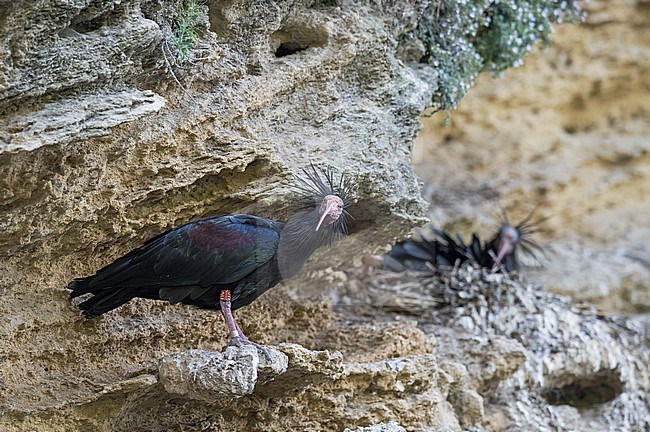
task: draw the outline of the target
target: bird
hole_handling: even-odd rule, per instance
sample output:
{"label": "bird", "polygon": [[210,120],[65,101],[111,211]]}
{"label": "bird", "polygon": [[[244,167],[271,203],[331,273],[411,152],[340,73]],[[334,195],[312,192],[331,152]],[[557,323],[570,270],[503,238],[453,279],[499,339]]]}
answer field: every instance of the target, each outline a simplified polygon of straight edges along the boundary
{"label": "bird", "polygon": [[543,231],[541,226],[548,218],[533,219],[535,208],[518,225],[512,225],[504,212],[496,231],[489,242],[482,243],[478,235],[474,232],[470,242],[466,243],[460,235],[456,234],[455,239],[445,232],[434,228],[430,228],[434,235],[429,238],[419,236],[400,241],[391,246],[391,250],[382,256],[373,256],[365,261],[371,265],[395,272],[409,271],[429,271],[435,266],[453,266],[457,263],[473,262],[494,272],[501,270],[508,273],[519,270],[520,266],[517,257],[517,249],[521,248],[523,252],[537,259],[538,253],[545,254],[544,249],[531,237],[536,233]]}
{"label": "bird", "polygon": [[292,187],[297,196],[296,203],[297,210],[286,223],[247,214],[233,214],[196,220],[169,230],[153,238],[87,277],[76,278],[67,285],[71,299],[89,294],[78,306],[84,317],[93,318],[117,308],[135,298],[165,300],[173,304],[180,303],[206,309],[220,310],[229,332],[230,345],[253,345],[268,355],[266,348],[247,339],[231,312],[248,305],[281,281],[296,275],[316,249],[330,244],[347,234],[347,222],[350,187],[343,174],[337,179],[331,167],[320,169],[311,163],[297,178]]}

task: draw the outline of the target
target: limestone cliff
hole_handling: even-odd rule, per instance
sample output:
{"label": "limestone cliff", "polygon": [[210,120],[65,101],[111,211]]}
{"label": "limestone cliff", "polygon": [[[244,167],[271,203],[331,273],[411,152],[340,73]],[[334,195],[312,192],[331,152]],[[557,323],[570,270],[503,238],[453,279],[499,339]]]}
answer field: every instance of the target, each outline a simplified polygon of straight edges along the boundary
{"label": "limestone cliff", "polygon": [[[642,426],[642,392],[649,390],[637,359],[646,354],[638,328],[615,320],[595,318],[566,301],[537,292],[525,283],[465,269],[431,280],[392,279],[393,274],[361,279],[358,271],[338,271],[425,221],[426,204],[411,165],[411,148],[422,110],[457,103],[482,68],[500,70],[518,60],[532,40],[514,41],[515,55],[485,45],[481,38],[493,40],[499,29],[490,19],[507,28],[518,22],[502,20],[522,2],[503,1],[506,11],[490,9],[494,2],[467,2],[457,15],[454,2],[217,0],[205,2],[149,0],[0,1],[0,258],[0,429],[4,431],[299,430],[479,430],[580,424],[581,413],[564,405],[583,401],[568,396],[602,378],[606,383],[597,402],[607,404],[593,416],[598,425]],[[270,361],[245,348],[221,350],[226,341],[220,316],[212,312],[148,301],[135,301],[99,319],[85,320],[69,301],[65,286],[72,278],[89,274],[151,236],[193,218],[240,211],[284,220],[291,211],[289,182],[309,161],[333,166],[355,183],[350,235],[331,249],[317,252],[300,277],[274,289],[237,316],[245,332],[259,342],[274,345]],[[561,366],[575,357],[559,355],[545,366],[546,354],[567,342],[599,352],[610,349],[616,352],[597,364],[581,357],[564,375]],[[553,316],[570,319],[570,325],[560,327],[567,338],[554,341]],[[520,326],[505,328],[511,307]],[[475,19],[443,30],[459,16]],[[182,39],[179,28],[199,38]],[[540,321],[545,324],[537,335],[532,329]],[[490,292],[506,298],[501,305]],[[449,318],[448,327],[434,316]],[[623,340],[612,340],[618,330]]]}
{"label": "limestone cliff", "polygon": [[[410,142],[418,127],[417,116],[430,101],[436,80],[433,67],[409,68],[395,57],[394,39],[415,19],[385,20],[385,11],[376,5],[343,6],[311,1],[194,2],[204,20],[197,49],[202,58],[182,63],[169,46],[183,11],[177,2],[140,1],[0,2],[0,185],[2,206],[0,244],[3,267],[0,284],[0,350],[2,357],[0,406],[3,430],[46,428],[45,420],[55,415],[50,427],[73,430],[89,422],[98,427],[118,411],[128,392],[148,383],[137,378],[153,370],[164,353],[191,348],[220,349],[226,338],[215,313],[137,301],[120,312],[95,321],[83,320],[67,298],[65,286],[70,279],[91,273],[158,232],[196,218],[239,211],[285,220],[290,211],[289,179],[311,161],[335,167],[357,185],[352,210],[356,218],[349,237],[337,246],[339,253],[320,252],[327,260],[315,256],[311,269],[348,262],[371,242],[388,241],[414,223],[421,223],[424,206],[409,162]],[[265,329],[290,318],[292,308],[279,306],[272,317],[264,304],[248,313]],[[303,298],[321,295],[319,286],[298,283],[293,285]],[[261,329],[250,328],[248,332],[264,340]]]}
{"label": "limestone cliff", "polygon": [[425,182],[424,195],[431,203],[430,219],[437,225],[465,231],[476,230],[487,235],[502,209],[508,210],[512,220],[521,217],[538,205],[540,214],[552,216],[545,225],[548,231],[543,239],[550,253],[545,268],[527,274],[548,288],[596,303],[605,309],[632,312],[648,312],[650,305],[650,200],[650,159],[650,10],[646,1],[612,1],[591,1],[585,5],[588,15],[585,25],[561,27],[552,37],[552,47],[529,55],[522,67],[505,72],[502,78],[482,76],[473,90],[450,115],[449,126],[443,126],[445,113],[423,119],[425,127],[416,144],[414,160],[417,172]]}

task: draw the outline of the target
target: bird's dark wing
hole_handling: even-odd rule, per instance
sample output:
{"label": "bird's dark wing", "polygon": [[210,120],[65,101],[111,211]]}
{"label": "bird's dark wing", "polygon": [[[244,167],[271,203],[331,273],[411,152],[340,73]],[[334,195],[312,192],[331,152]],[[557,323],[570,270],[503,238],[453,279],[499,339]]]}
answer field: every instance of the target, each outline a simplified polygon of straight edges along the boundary
{"label": "bird's dark wing", "polygon": [[187,297],[197,298],[205,293],[211,286],[232,284],[271,260],[277,249],[282,224],[250,215],[234,215],[201,220],[178,227],[150,240],[140,247],[98,271],[95,275],[77,280],[72,284],[72,297],[88,293],[108,295],[108,291],[118,290],[132,298],[145,293],[154,298],[152,290],[159,288],[158,296],[173,303],[181,301]]}
{"label": "bird's dark wing", "polygon": [[436,243],[438,247],[436,252],[436,260],[438,265],[445,266],[454,266],[457,262],[462,263],[466,261],[469,257],[467,251],[468,247],[458,233],[455,240],[450,235],[443,231],[437,229],[433,229],[437,238]]}
{"label": "bird's dark wing", "polygon": [[273,226],[272,221],[248,215],[235,215],[199,221],[168,233],[163,240],[163,244],[154,264],[154,271],[163,285],[176,286],[189,283],[204,286],[229,284],[237,281],[271,259],[277,249],[280,234]]}
{"label": "bird's dark wing", "polygon": [[472,260],[481,266],[486,267],[491,266],[493,260],[488,251],[487,246],[485,248],[481,246],[481,241],[477,234],[473,232],[472,236],[472,240],[471,244],[467,247],[467,251]]}
{"label": "bird's dark wing", "polygon": [[402,246],[405,252],[412,257],[425,261],[433,262],[435,259],[435,255],[425,250],[426,244],[425,242],[418,242],[411,240],[409,240],[404,242]]}
{"label": "bird's dark wing", "polygon": [[382,259],[382,267],[395,272],[399,272],[408,270],[417,271],[428,271],[430,270],[426,263],[428,262],[433,264],[435,260],[435,252],[433,248],[434,245],[426,242],[408,239],[394,244],[389,252],[384,255]]}
{"label": "bird's dark wing", "polygon": [[433,231],[438,238],[443,241],[443,245],[450,248],[458,249],[459,247],[451,236],[445,232],[437,229],[433,229]]}

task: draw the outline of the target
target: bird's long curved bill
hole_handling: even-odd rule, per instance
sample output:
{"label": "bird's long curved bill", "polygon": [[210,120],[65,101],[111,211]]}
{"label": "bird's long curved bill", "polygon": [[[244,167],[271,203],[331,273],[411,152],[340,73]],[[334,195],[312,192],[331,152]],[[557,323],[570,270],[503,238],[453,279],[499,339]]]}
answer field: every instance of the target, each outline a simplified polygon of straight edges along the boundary
{"label": "bird's long curved bill", "polygon": [[316,228],[316,231],[318,231],[324,221],[324,220],[334,208],[336,205],[336,203],[330,203],[326,208],[321,217]]}
{"label": "bird's long curved bill", "polygon": [[506,237],[503,241],[498,253],[491,271],[496,273],[496,271],[501,264],[501,262],[504,257],[509,250],[511,250],[512,243],[510,239]]}

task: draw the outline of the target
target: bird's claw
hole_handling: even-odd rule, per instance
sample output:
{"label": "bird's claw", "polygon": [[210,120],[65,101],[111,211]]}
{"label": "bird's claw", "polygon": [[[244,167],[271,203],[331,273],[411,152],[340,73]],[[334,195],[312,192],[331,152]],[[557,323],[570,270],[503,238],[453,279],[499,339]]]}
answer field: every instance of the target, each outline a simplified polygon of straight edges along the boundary
{"label": "bird's claw", "polygon": [[245,337],[237,336],[232,336],[228,345],[231,346],[242,347],[246,345],[250,345],[255,347],[255,348],[263,353],[266,359],[270,362],[272,359],[269,350],[264,346],[249,340]]}

